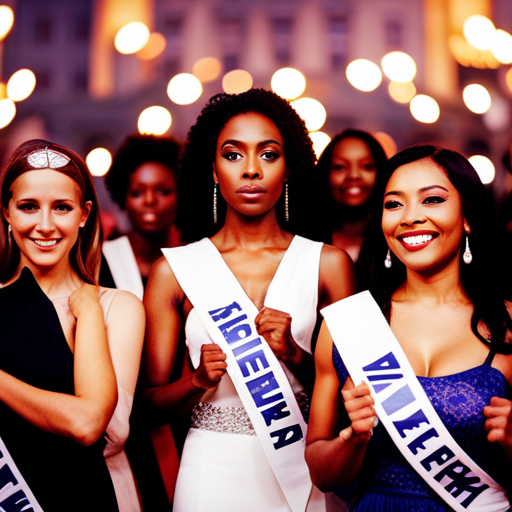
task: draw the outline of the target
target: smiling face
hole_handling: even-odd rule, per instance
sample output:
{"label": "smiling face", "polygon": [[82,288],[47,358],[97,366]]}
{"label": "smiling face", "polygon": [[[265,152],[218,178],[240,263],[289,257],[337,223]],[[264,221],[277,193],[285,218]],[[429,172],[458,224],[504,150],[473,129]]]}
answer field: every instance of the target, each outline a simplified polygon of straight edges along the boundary
{"label": "smiling face", "polygon": [[126,197],[125,206],[135,231],[142,233],[160,233],[168,230],[175,221],[177,201],[177,190],[174,172],[166,166],[157,162],[146,162],[138,167],[129,177],[129,183]]}
{"label": "smiling face", "polygon": [[348,137],[339,141],[333,149],[329,177],[329,183],[332,199],[339,205],[350,207],[356,207],[364,205],[370,197],[375,183],[377,171],[373,157],[369,147],[363,140],[355,137]]}
{"label": "smiling face", "polygon": [[445,172],[429,159],[422,159],[399,167],[392,175],[386,187],[382,221],[382,227],[385,238],[391,251],[404,263],[408,270],[419,272],[441,270],[450,266],[458,266],[462,235],[470,230],[469,225],[464,220],[460,195],[448,178]]}
{"label": "smiling face", "polygon": [[220,133],[217,142],[214,169],[214,179],[219,185],[220,191],[227,204],[228,214],[235,212],[245,216],[257,216],[265,214],[273,209],[281,195],[286,173],[283,138],[279,130],[271,120],[261,114],[249,113],[236,116],[230,119]]}
{"label": "smiling face", "polygon": [[57,171],[49,169],[42,169],[26,172],[17,178],[11,188],[11,198],[3,213],[12,230],[12,235],[20,251],[20,268],[27,266],[34,272],[46,272],[58,267],[66,267],[70,266],[69,253],[77,239],[80,227],[84,226],[92,206],[90,200],[82,205],[82,197],[77,184],[69,177]]}

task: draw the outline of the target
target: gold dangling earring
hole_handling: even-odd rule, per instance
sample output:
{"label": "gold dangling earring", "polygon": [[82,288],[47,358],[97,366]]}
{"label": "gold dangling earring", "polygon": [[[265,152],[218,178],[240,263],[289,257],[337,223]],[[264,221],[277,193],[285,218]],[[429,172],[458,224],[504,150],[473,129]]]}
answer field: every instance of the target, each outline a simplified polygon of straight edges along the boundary
{"label": "gold dangling earring", "polygon": [[217,183],[214,183],[213,200],[213,220],[216,225],[218,221],[217,210]]}
{"label": "gold dangling earring", "polygon": [[288,182],[285,182],[285,221],[288,222],[289,222],[289,203],[288,186]]}

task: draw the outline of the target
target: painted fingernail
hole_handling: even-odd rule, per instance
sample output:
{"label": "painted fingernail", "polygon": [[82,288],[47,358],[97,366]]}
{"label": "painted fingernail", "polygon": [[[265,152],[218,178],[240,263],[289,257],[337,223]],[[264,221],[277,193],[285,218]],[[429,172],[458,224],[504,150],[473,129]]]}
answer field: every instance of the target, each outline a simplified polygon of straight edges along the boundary
{"label": "painted fingernail", "polygon": [[379,418],[376,416],[374,416],[373,423],[373,428],[375,428],[379,423]]}

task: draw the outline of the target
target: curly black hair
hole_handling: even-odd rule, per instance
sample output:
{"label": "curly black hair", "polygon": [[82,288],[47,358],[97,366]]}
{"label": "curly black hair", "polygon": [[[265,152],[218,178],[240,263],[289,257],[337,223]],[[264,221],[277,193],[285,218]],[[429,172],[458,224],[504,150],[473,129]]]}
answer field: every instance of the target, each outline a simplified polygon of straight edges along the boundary
{"label": "curly black hair", "polygon": [[178,197],[177,226],[181,233],[183,242],[192,242],[214,234],[223,226],[227,204],[218,193],[218,224],[214,223],[212,214],[214,181],[213,176],[213,164],[215,160],[217,139],[222,129],[231,118],[241,114],[256,113],[265,116],[275,124],[283,137],[285,160],[288,172],[289,202],[289,223],[284,220],[284,196],[280,198],[276,206],[276,214],[280,226],[287,231],[314,239],[316,231],[316,175],[315,166],[316,158],[308,131],[303,121],[287,100],[268,90],[256,88],[240,94],[219,94],[210,98],[188,134],[178,174]]}
{"label": "curly black hair", "polygon": [[143,135],[135,134],[127,137],[114,157],[112,165],[105,179],[105,183],[113,200],[122,208],[125,209],[125,204],[129,181],[129,176],[136,171],[138,167],[147,162],[155,162],[163,164],[176,174],[178,168],[181,145],[177,140],[171,137],[148,135]]}
{"label": "curly black hair", "polygon": [[[462,202],[462,212],[471,229],[469,241],[473,258],[471,264],[463,264],[463,253],[465,249],[465,237],[462,237],[460,255],[460,275],[462,284],[467,295],[474,307],[471,323],[472,332],[485,344],[497,352],[508,354],[512,353],[512,344],[505,342],[507,330],[512,330],[512,322],[505,306],[505,300],[510,298],[503,286],[507,263],[500,248],[500,243],[503,238],[496,221],[490,197],[473,167],[465,157],[455,151],[428,144],[418,144],[404,149],[392,157],[385,166],[384,170],[377,178],[377,199],[365,250],[371,251],[373,258],[370,273],[370,290],[388,318],[391,311],[391,299],[394,292],[406,280],[406,269],[404,264],[391,252],[392,268],[384,268],[384,261],[388,247],[381,228],[383,199],[386,186],[394,171],[401,166],[424,159],[429,160],[445,172],[448,178],[460,195]],[[491,341],[486,340],[478,331],[478,325],[481,320],[486,324],[491,334]]]}

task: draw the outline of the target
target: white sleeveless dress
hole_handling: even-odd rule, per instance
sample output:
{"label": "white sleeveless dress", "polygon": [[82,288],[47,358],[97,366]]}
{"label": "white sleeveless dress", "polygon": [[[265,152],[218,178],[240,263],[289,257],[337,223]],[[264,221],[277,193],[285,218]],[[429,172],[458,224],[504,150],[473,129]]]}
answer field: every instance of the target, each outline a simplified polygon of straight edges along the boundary
{"label": "white sleeveless dress", "polygon": [[[193,412],[193,423],[186,440],[178,476],[173,511],[178,512],[278,512],[290,512],[290,508],[278,483],[230,377],[226,374],[215,389],[205,392],[199,405]],[[285,254],[267,291],[265,306],[288,313],[292,318],[291,328],[294,339],[301,348],[311,354],[311,340],[317,317],[319,264],[322,244],[295,236]],[[196,311],[192,309],[186,322],[185,333],[192,363],[196,369],[199,364],[201,346],[212,341]],[[314,487],[306,510],[322,512],[326,510],[324,495]],[[289,371],[285,370],[295,393],[300,392],[301,386]]]}

